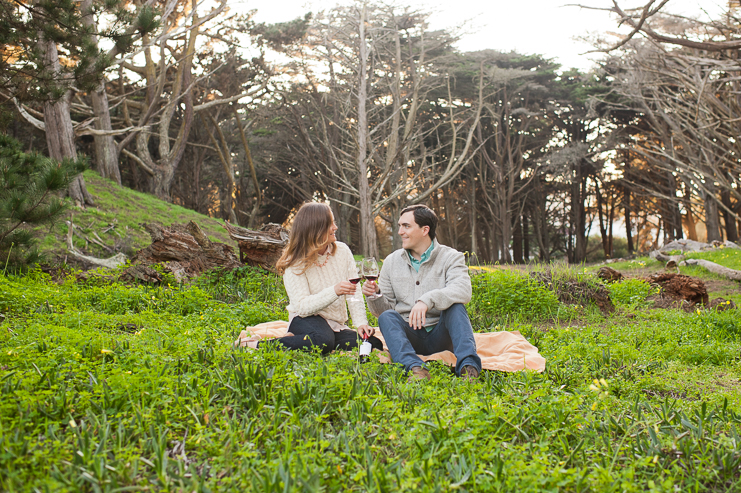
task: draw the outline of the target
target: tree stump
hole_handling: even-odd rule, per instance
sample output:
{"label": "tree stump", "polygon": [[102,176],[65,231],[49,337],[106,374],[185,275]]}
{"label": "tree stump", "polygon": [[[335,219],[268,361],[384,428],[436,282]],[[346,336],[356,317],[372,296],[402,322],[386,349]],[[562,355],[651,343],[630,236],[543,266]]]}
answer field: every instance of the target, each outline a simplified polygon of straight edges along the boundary
{"label": "tree stump", "polygon": [[684,300],[690,303],[690,307],[696,304],[707,305],[709,300],[707,290],[703,281],[699,279],[684,275],[671,273],[659,273],[651,276],[646,279],[649,283],[662,287],[662,296],[669,297],[674,300]]}
{"label": "tree stump", "polygon": [[607,282],[618,282],[624,279],[624,276],[618,271],[612,268],[604,266],[600,268],[598,272],[598,278],[599,278]]}
{"label": "tree stump", "polygon": [[270,223],[265,225],[258,231],[244,228],[225,223],[224,227],[227,231],[232,239],[238,242],[240,253],[240,261],[251,266],[258,266],[273,272],[277,272],[275,266],[283,251],[283,249],[288,242],[289,232],[277,224]]}
{"label": "tree stump", "polygon": [[135,255],[132,260],[136,265],[124,272],[123,276],[129,275],[132,279],[144,280],[150,282],[157,282],[149,270],[140,267],[157,263],[161,264],[168,270],[180,281],[191,278],[216,267],[222,267],[226,269],[238,268],[242,265],[237,258],[232,247],[224,244],[211,242],[197,225],[191,221],[186,226],[176,225],[166,228],[156,224],[143,224],[144,228],[148,231],[152,239],[152,244]]}

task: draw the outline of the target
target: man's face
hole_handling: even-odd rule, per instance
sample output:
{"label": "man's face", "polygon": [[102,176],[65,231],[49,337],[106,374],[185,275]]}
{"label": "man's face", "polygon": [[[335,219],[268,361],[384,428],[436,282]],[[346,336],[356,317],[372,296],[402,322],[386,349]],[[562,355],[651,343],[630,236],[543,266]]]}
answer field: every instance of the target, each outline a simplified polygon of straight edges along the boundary
{"label": "man's face", "polygon": [[420,227],[415,221],[413,211],[410,211],[403,214],[399,220],[399,228],[398,233],[402,240],[402,248],[409,250],[416,250],[421,246],[425,245],[428,238],[429,226]]}

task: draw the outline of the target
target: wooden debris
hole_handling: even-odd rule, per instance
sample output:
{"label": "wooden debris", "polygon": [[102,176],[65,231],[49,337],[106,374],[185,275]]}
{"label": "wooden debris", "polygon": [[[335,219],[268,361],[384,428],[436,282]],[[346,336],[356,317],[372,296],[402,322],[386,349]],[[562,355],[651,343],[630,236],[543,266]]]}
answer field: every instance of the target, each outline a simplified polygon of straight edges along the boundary
{"label": "wooden debris", "polygon": [[618,271],[612,268],[608,267],[601,267],[598,272],[598,277],[603,280],[607,282],[617,282],[623,280],[624,276]]}
{"label": "wooden debris", "polygon": [[684,261],[684,265],[698,265],[713,273],[717,274],[731,280],[737,281],[741,281],[741,271],[728,268],[707,260],[699,259],[688,259]]}
{"label": "wooden debris", "polygon": [[152,268],[141,264],[137,264],[128,268],[119,276],[119,280],[126,282],[141,282],[149,284],[159,284],[162,280],[161,274]]}
{"label": "wooden debris", "polygon": [[143,226],[149,233],[152,239],[152,244],[136,254],[132,260],[136,265],[124,272],[127,276],[147,282],[160,282],[161,276],[152,269],[143,269],[143,267],[158,263],[174,274],[177,280],[185,280],[217,267],[232,269],[242,266],[232,248],[227,245],[210,241],[196,223],[191,221],[186,226],[176,225],[166,228],[156,224],[144,224]]}
{"label": "wooden debris", "polygon": [[[68,230],[66,239],[68,251],[72,256],[82,261],[96,266],[114,269],[126,263],[127,258],[125,254],[119,253],[107,259],[100,259],[82,254],[73,244],[73,231],[76,227],[71,220],[68,223]],[[90,241],[87,237],[86,240]]]}
{"label": "wooden debris", "polygon": [[681,261],[685,260],[685,255],[669,255],[665,254],[658,250],[653,250],[655,251],[650,252],[649,256],[654,259],[658,261],[666,263],[666,268],[676,268]]}
{"label": "wooden debris", "polygon": [[707,290],[703,281],[699,279],[684,275],[672,273],[660,273],[650,276],[646,279],[649,283],[660,286],[662,290],[661,296],[673,300],[683,300],[689,302],[690,306],[697,304],[707,305],[709,301]]}
{"label": "wooden debris", "polygon": [[288,241],[289,232],[277,224],[270,223],[263,226],[259,231],[251,230],[225,223],[224,227],[227,231],[232,239],[238,242],[240,253],[240,261],[251,266],[258,266],[270,271],[276,272],[275,265]]}

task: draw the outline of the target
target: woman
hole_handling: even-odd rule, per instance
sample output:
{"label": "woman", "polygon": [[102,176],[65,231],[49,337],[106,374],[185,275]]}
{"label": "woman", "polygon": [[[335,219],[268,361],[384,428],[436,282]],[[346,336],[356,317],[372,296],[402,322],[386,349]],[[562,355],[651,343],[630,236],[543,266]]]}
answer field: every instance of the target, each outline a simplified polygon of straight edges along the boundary
{"label": "woman", "polygon": [[[373,336],[375,330],[368,325],[360,284],[352,284],[348,279],[359,277],[356,264],[348,246],[336,240],[335,234],[337,230],[331,210],[325,203],[304,203],[295,216],[288,243],[276,265],[279,272],[283,272],[284,283],[290,302],[287,308],[289,315],[289,326],[287,335],[276,340],[287,349],[298,350],[319,347],[324,355],[336,348],[347,350],[358,347],[358,335],[369,340],[375,349],[383,349],[380,340]],[[358,328],[357,333],[346,325],[348,304],[354,325]],[[247,347],[258,348],[259,341],[247,341]],[[354,295],[359,301],[346,300],[345,297]]]}

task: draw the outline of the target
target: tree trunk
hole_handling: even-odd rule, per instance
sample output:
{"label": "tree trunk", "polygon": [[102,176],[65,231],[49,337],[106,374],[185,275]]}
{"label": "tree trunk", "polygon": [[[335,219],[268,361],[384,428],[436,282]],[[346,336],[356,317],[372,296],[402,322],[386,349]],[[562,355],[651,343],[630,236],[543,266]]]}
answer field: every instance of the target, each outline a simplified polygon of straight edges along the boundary
{"label": "tree trunk", "polygon": [[597,201],[597,210],[599,226],[603,250],[604,254],[607,259],[611,258],[611,252],[607,230],[604,217],[604,199],[600,189],[599,182],[595,179],[595,190]]}
{"label": "tree trunk", "polygon": [[239,225],[235,210],[236,182],[233,163],[231,157],[231,151],[224,135],[216,119],[212,116],[210,112],[205,112],[219,138],[218,142],[215,138],[204,118],[203,121],[212,144],[217,151],[220,159],[226,180],[227,187],[225,200],[223,202],[222,207],[224,208],[230,222],[235,225]]}
{"label": "tree trunk", "polygon": [[[94,137],[94,143],[97,169],[101,176],[112,180],[121,186],[121,179],[118,158],[118,152],[116,144],[112,135],[96,135]],[[108,132],[112,131],[112,125],[110,115],[108,99],[104,79],[91,93],[94,117],[94,128],[99,131]],[[92,34],[88,38],[94,47],[98,48],[98,36],[94,34],[97,30],[96,22],[92,13],[92,0],[82,0],[81,9],[85,15],[82,18],[82,23],[91,28]]]}
{"label": "tree trunk", "polygon": [[470,213],[471,231],[470,235],[471,241],[471,255],[477,255],[478,251],[477,240],[477,225],[476,192],[476,187],[477,185],[473,171],[469,177],[471,189],[471,196]]}
{"label": "tree trunk", "polygon": [[586,194],[586,189],[588,177],[583,175],[583,163],[579,162],[577,165],[575,182],[571,185],[572,191],[571,203],[572,209],[572,222],[573,234],[575,237],[575,242],[573,254],[571,261],[573,263],[582,263],[586,258],[587,241],[586,236],[586,210],[585,206]]}
{"label": "tree trunk", "polygon": [[358,116],[357,134],[358,138],[358,154],[357,158],[358,172],[358,184],[360,215],[361,243],[360,247],[364,255],[378,258],[378,245],[373,213],[373,205],[367,173],[367,150],[368,132],[366,102],[367,96],[367,52],[365,26],[366,10],[365,4],[362,9],[359,21],[359,45]]}
{"label": "tree trunk", "polygon": [[514,226],[512,244],[513,255],[513,259],[514,263],[521,264],[523,263],[523,256],[522,245],[523,241],[522,228],[521,218],[518,216],[514,216]]}
{"label": "tree trunk", "polygon": [[245,152],[245,156],[250,170],[250,174],[255,190],[255,203],[250,215],[247,226],[249,228],[253,228],[262,202],[262,194],[256,171],[247,139],[240,117],[235,106],[233,110],[240,132],[240,134]]}
{"label": "tree trunk", "polygon": [[630,191],[626,188],[624,188],[624,205],[625,217],[626,235],[627,243],[628,255],[633,255],[634,251],[635,251],[632,234],[631,215],[631,202]]}
{"label": "tree trunk", "polygon": [[704,202],[705,216],[705,222],[707,233],[707,237],[706,241],[709,243],[713,241],[721,241],[720,228],[720,220],[718,206],[716,199],[713,193],[714,187],[711,183],[706,184],[708,190],[702,193]]}
{"label": "tree trunk", "polygon": [[[99,173],[105,178],[111,179],[119,185],[121,185],[121,179],[117,147],[112,135],[94,135],[94,140],[96,159],[96,163]],[[105,87],[105,82],[101,82],[97,88],[91,92],[91,96],[95,118],[94,125],[95,129],[101,131],[111,131],[112,129],[107,93]]]}
{"label": "tree trunk", "polygon": [[[46,101],[44,105],[44,117],[45,131],[49,155],[52,159],[60,161],[66,158],[75,159],[77,155],[74,141],[74,132],[70,115],[70,109],[69,100],[70,94],[69,91],[57,101]],[[38,43],[43,54],[46,67],[55,77],[60,78],[61,68],[56,44],[52,41],[45,41],[40,33]],[[94,205],[92,198],[86,188],[83,176],[81,174],[70,183],[68,190],[69,197],[79,206]]]}
{"label": "tree trunk", "polygon": [[608,247],[609,257],[607,258],[612,258],[614,254],[613,239],[613,229],[615,210],[616,195],[614,190],[612,190],[611,193],[609,208],[608,231]]}
{"label": "tree trunk", "polygon": [[523,214],[522,220],[523,240],[523,256],[526,263],[530,261],[530,253],[529,230],[529,223],[527,214]]}
{"label": "tree trunk", "polygon": [[736,223],[736,219],[732,213],[733,207],[731,201],[731,191],[726,189],[720,192],[721,200],[724,206],[723,211],[723,215],[726,232],[726,236],[729,241],[738,242],[738,231]]}

